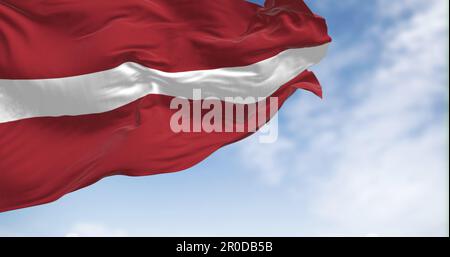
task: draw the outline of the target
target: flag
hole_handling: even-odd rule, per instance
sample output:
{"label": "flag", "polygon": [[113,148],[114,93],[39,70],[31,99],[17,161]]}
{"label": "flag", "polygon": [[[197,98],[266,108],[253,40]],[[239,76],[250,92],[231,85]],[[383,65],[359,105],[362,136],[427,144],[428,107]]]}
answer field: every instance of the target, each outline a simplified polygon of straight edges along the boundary
{"label": "flag", "polygon": [[[261,105],[264,112],[258,119],[256,128],[261,128],[274,114],[268,106],[260,104],[276,97],[276,110],[299,88],[308,90],[321,97],[322,92],[316,77],[307,69],[324,57],[330,39],[324,19],[316,15],[300,0],[269,0],[262,6],[241,0],[130,0],[122,1],[100,0],[85,1],[69,0],[42,0],[24,1],[0,0],[0,212],[54,201],[68,193],[87,186],[105,177],[115,175],[141,176],[184,170],[196,164],[221,147],[249,136],[254,130],[239,130],[234,128],[247,123],[256,113],[250,113],[250,104]],[[202,107],[195,118],[196,106],[204,107],[205,100],[210,100],[209,106],[218,106],[220,115],[230,106],[234,112],[243,107],[249,115],[241,122],[231,120],[231,129],[221,125],[212,130],[202,129],[200,122],[212,114]],[[187,130],[174,130],[172,121],[181,111],[173,107],[174,99],[186,100],[187,113],[194,116],[187,124]],[[230,119],[220,117],[222,121],[230,126]],[[183,107],[182,101],[174,107]],[[219,116],[209,119],[216,122]]]}

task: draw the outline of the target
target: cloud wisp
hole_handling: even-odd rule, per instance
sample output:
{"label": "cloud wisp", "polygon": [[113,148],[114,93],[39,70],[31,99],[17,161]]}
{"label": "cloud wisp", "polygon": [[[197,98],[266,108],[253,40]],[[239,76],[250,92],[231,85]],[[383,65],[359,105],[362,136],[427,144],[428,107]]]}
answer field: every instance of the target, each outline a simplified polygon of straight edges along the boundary
{"label": "cloud wisp", "polygon": [[280,113],[285,119],[290,132],[281,133],[279,143],[273,147],[249,147],[242,143],[241,157],[246,161],[251,156],[262,179],[270,184],[290,188],[290,192],[308,195],[308,200],[297,203],[303,212],[305,222],[298,234],[315,235],[433,235],[448,235],[448,190],[446,117],[448,102],[447,74],[448,34],[446,3],[437,0],[419,4],[414,1],[400,1],[396,2],[380,0],[376,4],[376,11],[374,20],[363,35],[358,35],[351,44],[336,39],[329,55],[317,72],[328,92],[322,102],[307,96],[300,97]]}

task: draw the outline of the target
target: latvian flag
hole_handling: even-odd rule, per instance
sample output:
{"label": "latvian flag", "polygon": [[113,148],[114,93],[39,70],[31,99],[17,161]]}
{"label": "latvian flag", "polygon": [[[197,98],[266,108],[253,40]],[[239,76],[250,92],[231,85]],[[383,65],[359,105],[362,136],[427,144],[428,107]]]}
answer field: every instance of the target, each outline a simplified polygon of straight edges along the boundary
{"label": "latvian flag", "polygon": [[[243,0],[28,0],[0,0],[0,212],[53,201],[70,192],[87,186],[107,176],[117,175],[140,176],[184,170],[196,164],[221,147],[247,137],[255,131],[235,129],[250,122],[255,113],[247,105],[256,103],[259,111],[261,102],[277,98],[275,113],[287,98],[301,87],[321,97],[321,89],[316,77],[306,69],[319,62],[325,54],[330,39],[324,18],[314,15],[302,0],[268,0],[263,7]],[[187,129],[173,129],[173,121],[183,105],[193,117],[186,123]],[[242,122],[220,116],[231,106],[232,113],[241,108],[248,114]],[[264,107],[264,117],[258,117],[256,129],[265,124],[273,114],[269,104]],[[195,114],[196,106],[206,107],[200,102],[210,99],[209,108],[217,107],[215,116],[206,108]],[[204,128],[198,122],[210,121],[228,124]]]}

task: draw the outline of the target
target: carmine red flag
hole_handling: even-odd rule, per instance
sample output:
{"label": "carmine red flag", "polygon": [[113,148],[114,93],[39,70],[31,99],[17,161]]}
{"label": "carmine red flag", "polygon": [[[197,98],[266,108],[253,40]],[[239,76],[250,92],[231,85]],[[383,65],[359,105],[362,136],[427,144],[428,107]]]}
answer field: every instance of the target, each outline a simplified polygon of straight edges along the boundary
{"label": "carmine red flag", "polygon": [[[170,127],[171,119],[177,111],[169,106],[174,98],[187,99],[192,113],[195,108],[195,101],[211,98],[217,99],[224,110],[227,103],[236,107],[249,104],[225,99],[229,97],[254,97],[260,103],[277,96],[276,111],[296,89],[302,88],[321,96],[321,89],[316,77],[306,69],[319,62],[325,54],[330,39],[324,19],[312,13],[301,0],[268,0],[263,7],[241,0],[127,0],[121,1],[99,0],[86,1],[68,0],[40,0],[22,1],[0,0],[0,212],[54,201],[65,194],[89,185],[106,176],[119,175],[139,176],[179,171],[191,167],[221,147],[246,137],[253,131],[176,132]],[[201,90],[201,99],[194,99],[193,92],[196,88]],[[203,110],[200,114],[201,118],[208,114]],[[268,108],[265,113],[270,117]]]}

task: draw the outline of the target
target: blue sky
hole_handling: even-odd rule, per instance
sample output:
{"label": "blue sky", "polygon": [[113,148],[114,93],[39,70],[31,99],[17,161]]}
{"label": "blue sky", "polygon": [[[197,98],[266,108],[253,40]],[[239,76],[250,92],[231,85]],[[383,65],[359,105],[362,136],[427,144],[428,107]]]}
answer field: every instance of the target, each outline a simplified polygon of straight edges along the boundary
{"label": "blue sky", "polygon": [[378,0],[374,1],[352,0],[306,1],[314,11],[327,19],[333,41],[327,57],[313,69],[324,87],[324,100],[305,92],[297,92],[279,112],[279,140],[273,144],[259,144],[255,136],[222,149],[195,167],[179,173],[135,178],[120,176],[107,178],[94,185],[70,194],[53,203],[0,214],[0,235],[63,236],[87,235],[170,236],[250,236],[391,235],[448,235],[448,74],[448,23],[447,2],[440,0]]}

